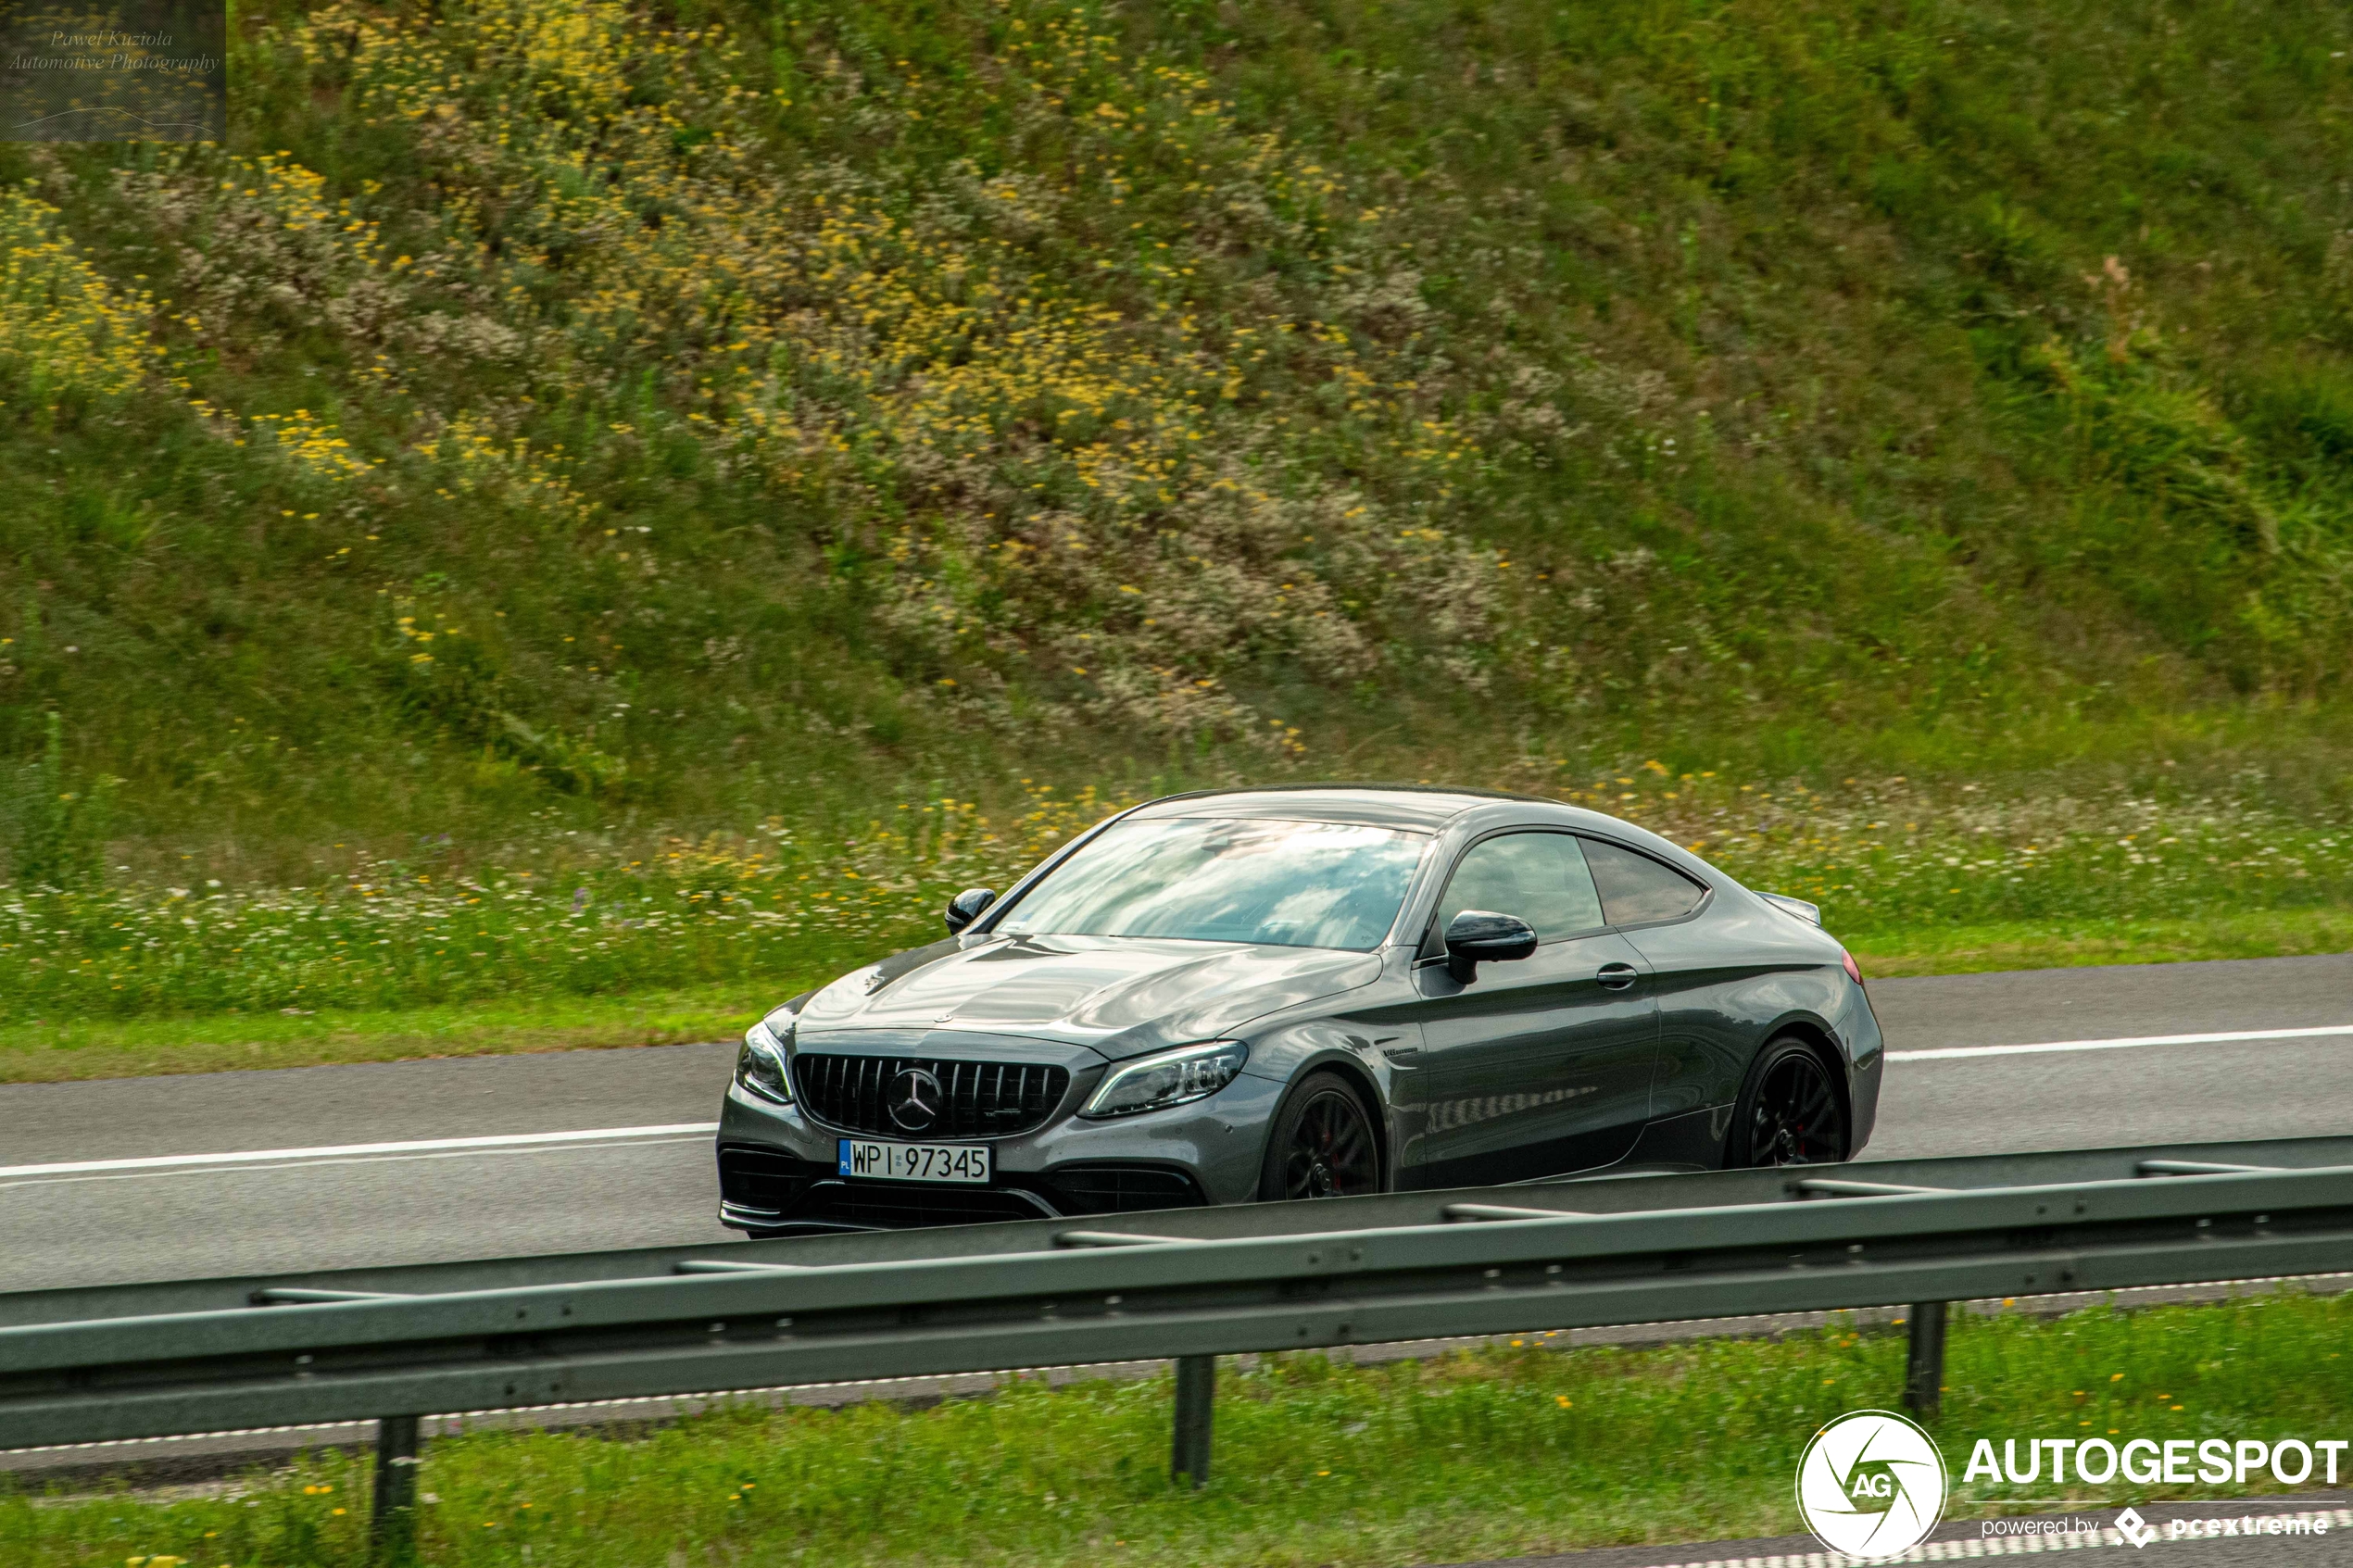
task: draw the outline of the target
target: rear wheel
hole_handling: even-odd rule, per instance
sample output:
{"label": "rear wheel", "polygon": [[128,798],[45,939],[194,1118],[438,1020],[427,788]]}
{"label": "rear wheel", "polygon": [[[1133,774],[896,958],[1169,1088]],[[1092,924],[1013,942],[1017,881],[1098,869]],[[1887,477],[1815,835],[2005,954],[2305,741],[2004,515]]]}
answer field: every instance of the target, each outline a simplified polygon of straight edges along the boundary
{"label": "rear wheel", "polygon": [[1335,1072],[1318,1072],[1306,1077],[1285,1103],[1272,1128],[1259,1194],[1262,1200],[1353,1196],[1380,1190],[1379,1149],[1365,1104],[1347,1080]]}
{"label": "rear wheel", "polygon": [[1727,1164],[1733,1167],[1764,1167],[1839,1162],[1847,1158],[1847,1123],[1840,1098],[1822,1059],[1806,1042],[1788,1036],[1770,1043],[1761,1054],[1736,1106]]}

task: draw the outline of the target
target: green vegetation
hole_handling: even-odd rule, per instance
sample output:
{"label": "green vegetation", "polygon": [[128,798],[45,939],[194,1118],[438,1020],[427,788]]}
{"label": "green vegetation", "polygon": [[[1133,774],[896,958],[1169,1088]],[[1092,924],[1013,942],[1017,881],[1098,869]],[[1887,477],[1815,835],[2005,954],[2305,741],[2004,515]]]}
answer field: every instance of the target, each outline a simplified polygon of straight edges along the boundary
{"label": "green vegetation", "polygon": [[0,1083],[46,1082],[433,1058],[731,1040],[785,997],[832,979],[844,965],[822,960],[800,974],[784,969],[758,982],[573,997],[524,989],[512,998],[371,1010],[285,1009],[257,1014],[233,1011],[171,1020],[161,1027],[154,1018],[82,1018],[0,1025]]}
{"label": "green vegetation", "polygon": [[[2337,945],[2353,770],[2344,685],[2353,633],[2353,245],[2336,175],[2353,144],[2353,19],[2311,8],[2008,0],[1557,6],[1519,0],[1112,7],[1076,0],[323,6],[241,6],[230,144],[0,147],[0,1025],[403,1009],[775,984],[926,931],[943,888],[1006,874],[1040,841],[1035,802],[1246,780],[1434,776],[1634,806],[1752,882],[1820,898],[1842,935],[1904,965],[2120,955],[2154,922],[2171,956]],[[994,847],[939,844],[948,810],[996,822]]]}
{"label": "green vegetation", "polygon": [[1978,926],[1924,926],[1852,944],[1868,977],[1880,978],[2125,963],[2151,963],[2289,957],[2353,950],[2353,917],[2340,907],[2280,910],[2263,909],[2196,920],[2108,920],[2017,922]]}
{"label": "green vegetation", "polygon": [[214,878],[192,886],[19,890],[0,906],[0,969],[19,1017],[57,1019],[263,1010],[386,1009],[526,995],[573,997],[836,971],[914,931],[918,909],[930,918],[959,886],[1007,879],[1101,811],[1086,797],[1034,810],[1004,834],[954,802],[912,809],[844,844],[807,844],[775,822],[745,840],[671,841],[626,860],[608,844],[575,840],[527,868],[470,866],[449,843],[427,844],[414,859],[386,862],[356,854],[352,870],[326,886],[228,891]]}
{"label": "green vegetation", "polygon": [[[1546,1349],[1539,1334],[1516,1348],[1376,1367],[1342,1368],[1314,1353],[1271,1359],[1260,1373],[1221,1377],[1212,1483],[1198,1496],[1167,1482],[1168,1382],[1017,1385],[994,1396],[915,1411],[877,1403],[837,1411],[722,1409],[625,1442],[583,1435],[481,1433],[429,1443],[421,1474],[422,1561],[434,1566],[685,1562],[879,1563],[985,1561],[1011,1565],[1119,1562],[1217,1565],[1403,1564],[1534,1555],[1603,1544],[1715,1539],[1795,1532],[1790,1481],[1805,1442],[1823,1419],[1890,1402],[1902,1379],[1902,1336],[1833,1331],[1780,1341],[1698,1341],[1655,1349]],[[1955,1478],[1951,1517],[1969,1517],[2053,1488],[1960,1483],[1976,1438],[2313,1438],[2343,1431],[2353,1413],[2341,1380],[2314,1374],[2340,1356],[2353,1304],[2284,1294],[2218,1306],[2085,1311],[2057,1320],[1961,1317],[1952,1332],[1944,1417],[1932,1428]],[[204,1500],[158,1503],[120,1494],[79,1500],[0,1495],[0,1554],[23,1568],[61,1568],[164,1554],[204,1567],[301,1568],[356,1561],[365,1537],[366,1463],[330,1454]],[[2243,1495],[2249,1487],[2144,1487],[2121,1480],[2095,1490],[2110,1499]]]}
{"label": "green vegetation", "polygon": [[[662,843],[635,857],[616,835],[572,834],[525,868],[472,863],[455,845],[434,842],[399,863],[352,852],[351,869],[321,887],[233,889],[208,884],[16,890],[0,900],[0,1082],[727,1036],[778,1000],[892,949],[936,938],[944,901],[963,885],[1004,885],[1042,853],[1119,802],[1032,788],[1026,812],[993,820],[967,802],[903,807],[844,841],[801,837],[774,820],[750,835]],[[1717,860],[1753,885],[1818,900],[1873,975],[2342,950],[2353,925],[2353,831],[2315,828],[2246,798],[2101,795],[1991,800],[1973,785],[1925,788],[1903,780],[1843,783],[1832,793],[1734,784],[1708,771],[1674,777],[1655,762],[1553,792],[1648,824]]]}

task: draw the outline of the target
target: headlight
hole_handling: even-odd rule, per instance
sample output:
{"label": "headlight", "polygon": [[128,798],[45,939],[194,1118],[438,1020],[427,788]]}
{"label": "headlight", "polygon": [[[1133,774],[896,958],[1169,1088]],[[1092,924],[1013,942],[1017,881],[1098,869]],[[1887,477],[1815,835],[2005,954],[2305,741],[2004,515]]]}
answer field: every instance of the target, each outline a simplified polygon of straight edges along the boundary
{"label": "headlight", "polygon": [[1239,1072],[1247,1057],[1246,1047],[1239,1042],[1212,1042],[1166,1052],[1114,1068],[1079,1114],[1092,1118],[1107,1118],[1144,1112],[1206,1098],[1226,1086]]}
{"label": "headlight", "polygon": [[736,1082],[753,1094],[778,1104],[790,1104],[792,1099],[782,1047],[764,1022],[756,1022],[746,1032],[736,1067]]}

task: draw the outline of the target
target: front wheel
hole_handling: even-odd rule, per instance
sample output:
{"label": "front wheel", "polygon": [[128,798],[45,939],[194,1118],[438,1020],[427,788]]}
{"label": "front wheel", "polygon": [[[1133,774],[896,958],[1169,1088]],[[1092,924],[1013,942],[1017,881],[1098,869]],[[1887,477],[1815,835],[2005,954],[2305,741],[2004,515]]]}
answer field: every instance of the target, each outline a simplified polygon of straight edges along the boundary
{"label": "front wheel", "polygon": [[1768,1167],[1840,1162],[1847,1158],[1847,1124],[1842,1103],[1821,1058],[1806,1042],[1787,1036],[1769,1043],[1754,1066],[1735,1109],[1727,1163],[1729,1167]]}
{"label": "front wheel", "polygon": [[1365,1102],[1342,1075],[1329,1071],[1311,1073],[1285,1102],[1272,1127],[1260,1190],[1261,1201],[1361,1195],[1380,1190],[1379,1148]]}

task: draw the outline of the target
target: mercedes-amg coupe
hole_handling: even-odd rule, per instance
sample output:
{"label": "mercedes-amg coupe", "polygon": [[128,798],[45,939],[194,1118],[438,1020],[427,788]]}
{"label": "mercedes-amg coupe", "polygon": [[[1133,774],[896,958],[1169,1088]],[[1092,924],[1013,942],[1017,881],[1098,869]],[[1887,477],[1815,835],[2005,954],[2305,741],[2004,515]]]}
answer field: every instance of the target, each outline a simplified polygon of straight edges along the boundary
{"label": "mercedes-amg coupe", "polygon": [[1873,1127],[1884,1056],[1856,964],[1803,900],[1751,892],[1692,854],[1633,823],[1546,800],[1437,788],[1310,785],[1166,797],[1112,817],[1057,851],[1002,895],[975,887],[948,904],[946,940],[895,955],[784,1004],[747,1032],[717,1134],[724,1223],[757,1234],[1117,1212],[1205,1204],[1544,1180],[1613,1171],[1842,1161],[1858,1151]]}

